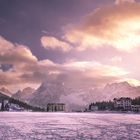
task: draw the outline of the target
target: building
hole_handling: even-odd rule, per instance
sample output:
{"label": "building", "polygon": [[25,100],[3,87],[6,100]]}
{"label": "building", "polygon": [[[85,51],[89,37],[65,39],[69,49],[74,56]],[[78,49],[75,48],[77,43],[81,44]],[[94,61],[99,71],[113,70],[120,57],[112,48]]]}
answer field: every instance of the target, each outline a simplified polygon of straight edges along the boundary
{"label": "building", "polygon": [[122,97],[120,98],[114,98],[114,108],[117,110],[125,110],[126,111],[131,110],[131,106],[132,102],[131,98],[128,98]]}
{"label": "building", "polygon": [[61,103],[51,103],[47,104],[47,111],[50,112],[60,112],[63,111],[61,112],[65,111],[65,104]]}
{"label": "building", "polygon": [[132,105],[131,108],[132,111],[136,112],[140,112],[140,105]]}
{"label": "building", "polygon": [[95,105],[91,105],[90,107],[90,111],[98,111],[98,106]]}

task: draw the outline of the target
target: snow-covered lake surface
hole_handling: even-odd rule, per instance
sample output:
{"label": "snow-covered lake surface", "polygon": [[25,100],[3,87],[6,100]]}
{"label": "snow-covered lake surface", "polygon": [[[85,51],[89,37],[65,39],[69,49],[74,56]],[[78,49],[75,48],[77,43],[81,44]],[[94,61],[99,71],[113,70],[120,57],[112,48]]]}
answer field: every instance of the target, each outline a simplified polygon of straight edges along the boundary
{"label": "snow-covered lake surface", "polygon": [[104,114],[84,113],[42,113],[22,112],[18,113],[6,112],[0,112],[0,140],[140,140],[140,115],[136,114]]}

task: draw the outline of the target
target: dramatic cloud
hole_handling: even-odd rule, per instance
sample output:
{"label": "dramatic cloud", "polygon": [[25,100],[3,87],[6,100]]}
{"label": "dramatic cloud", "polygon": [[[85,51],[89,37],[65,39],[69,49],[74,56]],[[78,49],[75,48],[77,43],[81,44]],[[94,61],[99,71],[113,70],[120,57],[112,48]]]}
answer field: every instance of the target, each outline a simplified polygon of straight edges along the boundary
{"label": "dramatic cloud", "polygon": [[[136,84],[139,82],[135,79],[134,79],[127,77],[129,73],[130,72],[120,67],[113,65],[109,65],[93,60],[84,60],[86,61],[78,60],[68,60],[63,63],[59,64],[47,59],[43,60],[38,60],[32,53],[28,47],[22,45],[16,44],[14,44],[1,37],[0,42],[0,61],[1,67],[8,64],[12,65],[12,68],[5,71],[0,70],[0,82],[1,86],[6,86],[13,90],[17,90],[19,88],[23,89],[27,86],[31,86],[35,88],[41,83],[44,81],[50,82],[52,81],[64,83],[67,86],[74,88],[80,88],[82,85],[82,88],[87,87],[87,88],[95,86],[103,86],[107,83],[117,82],[125,80],[127,80],[134,84]],[[117,57],[112,58],[112,62],[119,61],[121,61],[121,58],[116,56]]]}
{"label": "dramatic cloud", "polygon": [[70,85],[73,87],[83,85],[88,87],[89,86],[93,85],[100,86],[107,82],[109,83],[115,81],[122,79],[119,77],[123,76],[122,77],[128,74],[128,72],[118,67],[106,65],[104,65],[98,62],[94,61],[79,61],[81,60],[73,61],[66,61],[65,63],[59,64],[55,63],[50,60],[47,59],[39,61],[32,53],[27,47],[20,45],[16,44],[16,45],[8,41],[1,37],[0,42],[1,43],[0,48],[0,63],[3,65],[9,64],[13,65],[13,67],[7,71],[0,71],[0,82],[1,86],[15,87],[15,83],[17,88],[18,87],[23,88],[28,84],[29,85],[38,85],[44,81],[60,81]]}
{"label": "dramatic cloud", "polygon": [[98,62],[90,61],[71,61],[73,62],[69,62],[65,64],[64,63],[64,67],[68,69],[69,70],[77,70],[83,72],[84,72],[84,74],[90,77],[95,77],[96,74],[97,78],[99,76],[118,76],[116,77],[122,76],[127,74],[129,73],[124,70],[120,68],[114,66],[104,65]]}
{"label": "dramatic cloud", "polygon": [[[32,71],[27,71],[22,69],[26,66],[35,65],[39,64],[37,59],[36,56],[34,56],[29,48],[23,45],[17,44],[11,43],[13,42],[8,41],[2,37],[0,37],[0,63],[1,67],[0,76],[0,86],[6,86],[13,90],[17,90],[17,89],[21,88],[21,89],[29,85],[34,86],[35,86],[41,82],[41,80],[33,80],[28,81],[28,79],[24,80],[20,77],[25,74],[32,73]],[[33,78],[36,79],[36,78],[37,77]]]}
{"label": "dramatic cloud", "polygon": [[139,86],[140,85],[140,81],[132,78],[124,78],[124,81],[126,81],[133,86]]}
{"label": "dramatic cloud", "polygon": [[42,46],[47,49],[58,50],[62,50],[60,51],[66,52],[70,51],[71,47],[69,44],[63,41],[59,40],[54,37],[48,36],[43,36],[41,39]]}
{"label": "dramatic cloud", "polygon": [[[107,83],[110,83],[120,81],[122,80],[122,77],[128,74],[128,72],[120,68],[110,66],[101,64],[101,63],[93,61],[69,61],[65,63],[60,65],[57,65],[56,69],[59,70],[59,74],[58,72],[53,78],[55,78],[55,81],[60,81],[73,88],[82,88],[86,87],[88,88],[90,87],[103,86]],[[50,75],[53,76],[55,75]]]}
{"label": "dramatic cloud", "polygon": [[0,63],[5,64],[3,63],[8,64],[22,63],[25,62],[23,63],[30,62],[36,62],[37,60],[37,59],[32,53],[28,47],[22,45],[16,44],[14,44],[8,41],[2,37],[0,37]]}
{"label": "dramatic cloud", "polygon": [[[96,48],[109,46],[121,51],[130,52],[134,50],[139,47],[140,47],[140,4],[138,3],[133,3],[127,2],[129,3],[124,2],[121,4],[105,7],[95,10],[92,13],[85,17],[84,21],[78,25],[69,27],[66,32],[65,39],[70,42],[74,44],[78,49],[79,50],[83,51],[84,50]],[[121,3],[122,1],[117,2]]]}

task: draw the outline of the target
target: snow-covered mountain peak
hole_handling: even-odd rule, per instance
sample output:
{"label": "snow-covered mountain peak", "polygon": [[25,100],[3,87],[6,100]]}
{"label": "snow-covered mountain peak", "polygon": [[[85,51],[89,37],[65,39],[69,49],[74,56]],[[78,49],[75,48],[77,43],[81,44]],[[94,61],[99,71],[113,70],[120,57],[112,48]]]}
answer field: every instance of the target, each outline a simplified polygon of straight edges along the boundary
{"label": "snow-covered mountain peak", "polygon": [[128,89],[133,88],[128,82],[124,81],[124,82],[117,83],[107,84],[104,88],[104,90],[112,90],[110,91],[115,90],[122,90],[120,89],[124,90],[122,89]]}
{"label": "snow-covered mountain peak", "polygon": [[18,90],[15,94],[14,93],[12,97],[14,97],[14,98],[19,100],[28,102],[35,90],[36,89],[30,88],[32,87],[28,87],[22,90]]}

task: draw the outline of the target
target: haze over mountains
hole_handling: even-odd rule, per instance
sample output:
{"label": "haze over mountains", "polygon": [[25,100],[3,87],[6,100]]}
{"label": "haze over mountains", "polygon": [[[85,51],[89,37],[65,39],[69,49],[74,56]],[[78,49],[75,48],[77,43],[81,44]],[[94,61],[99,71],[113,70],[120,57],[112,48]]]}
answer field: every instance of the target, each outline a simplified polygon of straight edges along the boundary
{"label": "haze over mountains", "polygon": [[7,89],[9,88],[3,87],[1,89],[0,87],[0,92],[4,93],[6,95],[11,96],[13,94]]}
{"label": "haze over mountains", "polygon": [[[20,90],[16,93],[11,96],[17,99],[28,103],[32,105],[43,107],[46,107],[47,103],[65,103],[67,107],[68,110],[77,110],[81,109],[87,105],[92,102],[107,100],[111,100],[116,97],[130,97],[132,98],[140,96],[140,86],[135,87],[126,82],[116,83],[108,84],[103,88],[98,88],[90,87],[88,88],[83,86],[83,89],[81,85],[81,87],[73,88],[68,86],[61,82],[57,82],[53,81],[54,82],[46,82],[42,83],[38,89],[36,89],[36,90],[29,87],[22,90],[23,91]],[[9,95],[8,89],[4,88],[2,88],[6,95],[8,93]]]}
{"label": "haze over mountains", "polygon": [[28,87],[22,90],[18,90],[14,95],[13,93],[12,97],[17,99],[20,100],[24,101],[25,102],[29,102],[30,99],[32,95],[35,91],[36,90],[30,87]]}

